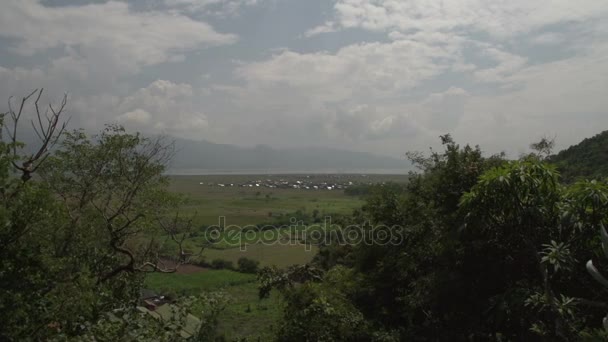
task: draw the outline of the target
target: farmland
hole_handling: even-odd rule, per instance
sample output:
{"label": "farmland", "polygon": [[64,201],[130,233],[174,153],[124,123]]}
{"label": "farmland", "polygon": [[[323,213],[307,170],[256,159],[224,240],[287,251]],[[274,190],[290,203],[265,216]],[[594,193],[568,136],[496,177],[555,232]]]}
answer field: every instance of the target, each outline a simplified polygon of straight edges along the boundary
{"label": "farmland", "polygon": [[[389,182],[405,182],[406,176],[400,175],[208,175],[198,176],[171,176],[170,191],[187,196],[186,203],[179,208],[180,214],[192,217],[196,227],[219,225],[221,216],[226,226],[231,225],[242,227],[283,222],[294,216],[323,218],[327,216],[348,215],[363,205],[364,201],[361,197],[345,195],[344,188],[350,185],[356,185]],[[223,291],[232,298],[220,318],[220,331],[229,340],[248,337],[254,340],[258,337],[263,341],[271,333],[281,313],[281,300],[275,292],[266,300],[258,299],[256,276],[227,269],[194,268],[171,274],[150,273],[146,279],[146,287],[162,293],[181,295],[191,295],[205,291]],[[316,246],[305,246],[299,243],[252,244],[242,245],[237,239],[219,242],[205,248],[199,261],[208,264],[217,259],[229,262],[235,267],[239,258],[244,257],[258,261],[260,267],[269,266],[285,267],[309,262],[317,252]],[[189,239],[185,245],[190,250],[194,250],[206,240],[199,234]]]}
{"label": "farmland", "polygon": [[[264,182],[268,180],[272,182],[282,180],[293,183],[307,180],[319,185],[323,183],[331,184],[340,183],[366,184],[392,181],[401,182],[406,180],[406,175],[206,175],[202,176],[171,176],[170,191],[188,195],[189,201],[182,209],[184,213],[196,214],[196,223],[208,225],[218,224],[218,216],[226,217],[226,223],[236,225],[249,225],[272,221],[272,217],[290,214],[299,210],[306,212],[311,212],[316,209],[323,215],[340,214],[349,214],[355,209],[360,207],[363,202],[360,198],[346,196],[342,189],[317,189],[273,188],[264,186]],[[259,180],[262,186],[238,186]]]}
{"label": "farmland", "polygon": [[[359,197],[345,195],[344,189],[338,189],[338,185],[376,184],[386,182],[404,182],[408,177],[404,175],[202,175],[198,176],[171,176],[170,191],[185,195],[188,199],[180,209],[180,214],[192,216],[195,225],[201,226],[222,225],[243,227],[264,224],[275,225],[279,222],[286,223],[291,217],[306,215],[322,218],[338,215],[349,215],[355,210],[361,207],[364,201]],[[262,266],[275,265],[279,267],[305,263],[311,260],[316,251],[314,246],[307,252],[302,245],[284,245],[280,244],[268,245],[248,245],[245,251],[239,249],[239,241],[221,241],[203,251],[204,260],[223,259],[235,262],[242,256],[259,261]],[[197,250],[196,246],[202,243],[203,237],[195,237],[185,245],[191,250]],[[287,187],[273,187],[281,183],[289,183]],[[300,182],[303,187],[293,188]],[[308,184],[309,189],[303,188],[304,184]]]}

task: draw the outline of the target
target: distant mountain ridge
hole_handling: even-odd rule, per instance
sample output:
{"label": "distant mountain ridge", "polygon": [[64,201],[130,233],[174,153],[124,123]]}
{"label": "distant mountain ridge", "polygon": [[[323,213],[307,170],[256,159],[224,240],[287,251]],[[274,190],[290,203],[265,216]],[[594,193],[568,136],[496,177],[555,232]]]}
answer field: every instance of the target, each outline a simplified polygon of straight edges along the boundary
{"label": "distant mountain ridge", "polygon": [[555,164],[560,172],[564,180],[569,182],[573,181],[577,178],[596,179],[604,178],[608,177],[608,131],[604,131],[590,138],[585,139],[579,143],[559,152],[555,155],[549,157],[549,161]]}
{"label": "distant mountain ridge", "polygon": [[176,139],[176,154],[170,166],[170,170],[197,169],[214,171],[215,170],[229,170],[233,171],[246,170],[295,171],[315,171],[336,170],[340,172],[348,172],[354,170],[401,170],[405,174],[410,168],[408,161],[369,153],[318,147],[311,147],[284,149],[275,149],[264,145],[260,145],[250,148],[245,148],[227,144],[218,144],[203,140],[197,141],[182,139]]}

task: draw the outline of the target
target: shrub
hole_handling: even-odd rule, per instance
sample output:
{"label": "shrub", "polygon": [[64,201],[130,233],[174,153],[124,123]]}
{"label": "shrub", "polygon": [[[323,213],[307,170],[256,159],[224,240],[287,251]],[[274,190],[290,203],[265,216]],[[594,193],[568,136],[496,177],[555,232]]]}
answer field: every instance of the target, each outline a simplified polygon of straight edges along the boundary
{"label": "shrub", "polygon": [[194,265],[206,268],[212,268],[212,265],[203,257],[199,257],[192,260],[189,262]]}
{"label": "shrub", "polygon": [[250,258],[242,257],[238,259],[238,270],[243,273],[257,273],[259,264],[259,262]]}
{"label": "shrub", "polygon": [[214,269],[225,269],[234,270],[234,267],[232,261],[230,261],[222,259],[214,259],[211,263],[211,267]]}

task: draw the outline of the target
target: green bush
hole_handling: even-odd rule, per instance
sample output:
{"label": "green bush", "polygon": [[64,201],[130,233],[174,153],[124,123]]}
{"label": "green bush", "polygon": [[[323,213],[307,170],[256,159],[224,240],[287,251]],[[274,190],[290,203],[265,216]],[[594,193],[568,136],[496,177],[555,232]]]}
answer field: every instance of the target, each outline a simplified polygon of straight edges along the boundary
{"label": "green bush", "polygon": [[211,268],[216,269],[225,269],[234,270],[234,266],[232,262],[233,261],[230,261],[222,259],[214,259],[211,263]]}
{"label": "green bush", "polygon": [[242,272],[243,273],[257,273],[259,264],[259,262],[255,260],[248,258],[244,257],[240,257],[237,262],[238,266],[238,271]]}

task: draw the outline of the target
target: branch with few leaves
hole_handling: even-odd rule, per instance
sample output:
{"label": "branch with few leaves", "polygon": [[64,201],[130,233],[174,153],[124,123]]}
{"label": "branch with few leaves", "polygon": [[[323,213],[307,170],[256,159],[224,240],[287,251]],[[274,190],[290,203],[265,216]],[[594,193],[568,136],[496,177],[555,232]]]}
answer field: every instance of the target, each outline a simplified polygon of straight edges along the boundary
{"label": "branch with few leaves", "polygon": [[[61,123],[61,119],[67,103],[67,95],[65,93],[59,106],[56,110],[50,103],[46,112],[43,115],[40,110],[39,102],[43,92],[43,88],[35,90],[27,96],[23,98],[17,111],[13,110],[12,98],[9,98],[9,115],[12,120],[12,128],[6,127],[10,142],[11,150],[14,158],[11,165],[22,173],[21,179],[25,182],[29,180],[49,155],[49,151],[56,145],[68,124],[69,119]],[[20,144],[17,137],[18,126],[26,104],[35,94],[36,96],[34,103],[36,115],[36,122],[31,119],[31,124],[35,133],[40,141],[40,145],[35,152],[24,158],[20,165],[15,161],[19,159],[18,148]]]}

